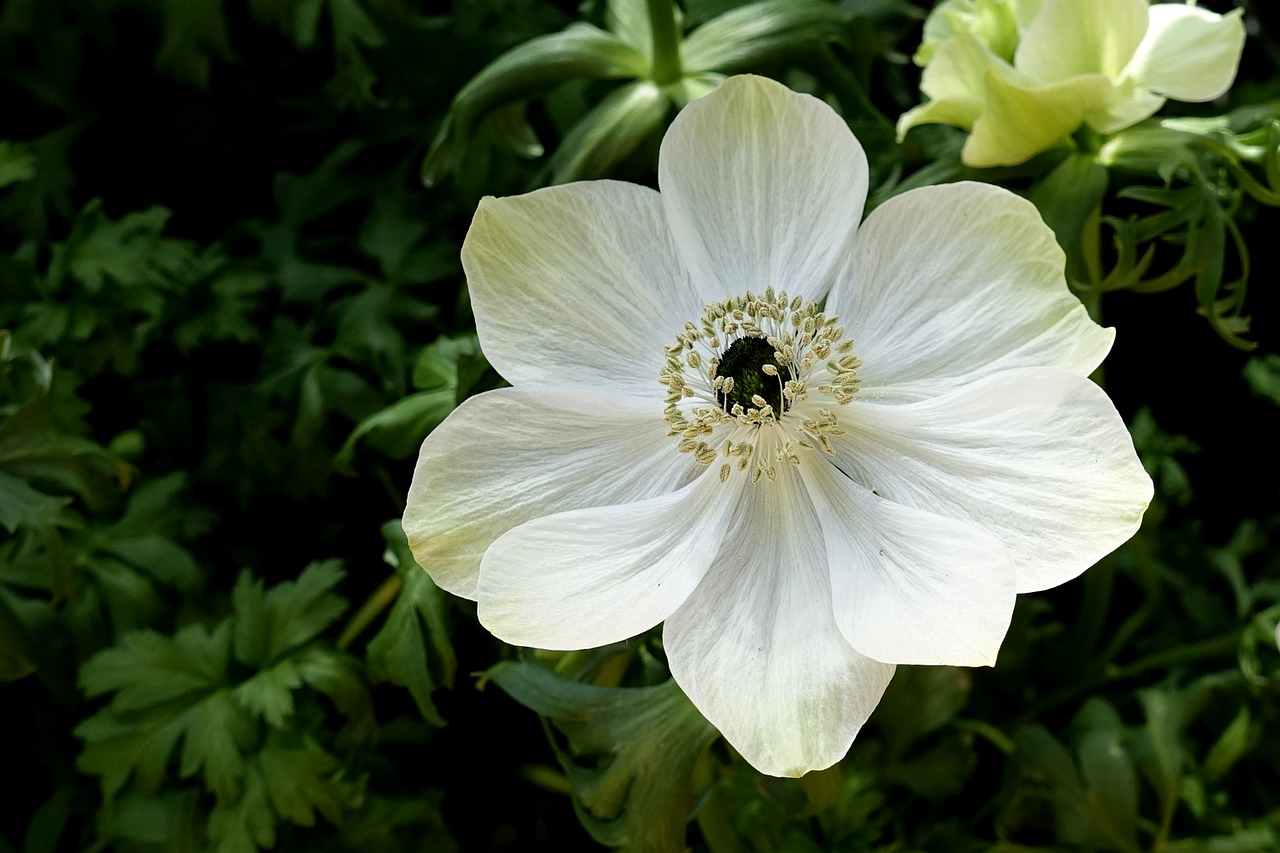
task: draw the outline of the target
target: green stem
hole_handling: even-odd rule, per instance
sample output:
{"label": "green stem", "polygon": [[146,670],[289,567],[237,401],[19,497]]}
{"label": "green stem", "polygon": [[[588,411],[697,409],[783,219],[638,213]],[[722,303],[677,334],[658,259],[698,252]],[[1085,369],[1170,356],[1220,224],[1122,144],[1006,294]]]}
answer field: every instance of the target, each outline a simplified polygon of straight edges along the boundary
{"label": "green stem", "polygon": [[651,79],[661,87],[679,81],[683,75],[680,51],[680,34],[677,27],[675,9],[673,0],[647,0],[652,37],[652,54]]}
{"label": "green stem", "polygon": [[403,587],[403,583],[399,575],[392,575],[368,598],[344,629],[337,642],[337,648],[344,650],[368,627],[379,614],[393,603]]}

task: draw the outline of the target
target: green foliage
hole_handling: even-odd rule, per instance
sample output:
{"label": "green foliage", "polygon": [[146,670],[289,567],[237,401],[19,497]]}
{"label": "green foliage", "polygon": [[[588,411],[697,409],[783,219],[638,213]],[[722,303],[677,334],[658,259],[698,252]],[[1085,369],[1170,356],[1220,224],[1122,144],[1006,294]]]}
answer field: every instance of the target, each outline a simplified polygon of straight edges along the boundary
{"label": "green foliage", "polygon": [[686,817],[692,805],[695,792],[690,778],[698,758],[716,733],[671,680],[659,685],[636,688],[607,688],[564,679],[537,664],[504,662],[489,670],[485,676],[529,709],[541,714],[565,739],[564,744],[554,743],[556,755],[570,782],[575,809],[586,828],[597,841],[629,851],[661,851],[681,848]]}
{"label": "green foliage", "polygon": [[375,679],[394,683],[409,690],[422,716],[434,725],[446,724],[432,700],[432,693],[440,686],[452,687],[458,663],[449,636],[448,599],[414,560],[399,521],[390,521],[383,525],[382,532],[387,544],[384,560],[395,569],[395,583],[391,588],[396,598],[380,631],[369,642],[366,653],[371,674]]}
{"label": "green foliage", "polygon": [[[82,771],[100,777],[109,823],[100,828],[122,839],[145,841],[146,825],[111,815],[123,793],[131,795],[127,808],[138,811],[157,794],[177,753],[179,779],[195,781],[214,798],[206,833],[219,850],[253,850],[275,846],[279,822],[311,828],[318,813],[334,824],[359,803],[363,782],[346,771],[342,760],[326,748],[324,696],[347,718],[346,732],[356,743],[370,737],[373,728],[372,709],[357,663],[317,641],[318,635],[345,611],[346,603],[331,592],[342,576],[336,562],[311,564],[297,579],[267,589],[244,573],[232,593],[232,614],[211,629],[198,623],[185,626],[171,637],[149,630],[126,634],[118,645],[88,659],[80,673],[80,686],[89,697],[111,694],[110,704],[75,729],[86,744],[77,764]],[[173,845],[177,838],[158,838]]]}
{"label": "green foliage", "polygon": [[[436,6],[399,0],[11,0],[0,7],[6,130],[0,144],[0,684],[6,778],[19,780],[0,826],[0,849],[493,851],[614,846],[635,850],[880,852],[1273,851],[1280,842],[1280,710],[1280,515],[1274,491],[1280,386],[1266,287],[1244,299],[1246,279],[1269,281],[1280,167],[1275,82],[1243,81],[1219,117],[1159,117],[1108,139],[1081,137],[1018,168],[975,172],[958,164],[962,133],[923,127],[899,147],[891,121],[918,99],[910,64],[925,5],[895,0],[687,0],[655,26],[649,2],[479,0]],[[1059,235],[1077,292],[1120,331],[1107,374],[1158,492],[1141,534],[1071,585],[1022,599],[994,669],[903,667],[844,762],[797,780],[762,778],[721,741],[669,680],[656,634],[594,652],[529,654],[516,663],[476,626],[471,606],[440,590],[413,561],[397,521],[417,446],[465,398],[502,384],[479,350],[458,256],[477,199],[595,175],[654,182],[658,138],[680,106],[734,70],[770,74],[839,108],[872,162],[873,204],[913,186],[964,178],[999,181],[1030,196]],[[1197,307],[1225,340],[1257,339],[1263,354],[1233,362],[1175,324],[1161,299],[1111,297],[1190,284]],[[545,744],[528,710],[456,679],[475,670],[544,720]],[[1245,52],[1276,48],[1264,25]]]}

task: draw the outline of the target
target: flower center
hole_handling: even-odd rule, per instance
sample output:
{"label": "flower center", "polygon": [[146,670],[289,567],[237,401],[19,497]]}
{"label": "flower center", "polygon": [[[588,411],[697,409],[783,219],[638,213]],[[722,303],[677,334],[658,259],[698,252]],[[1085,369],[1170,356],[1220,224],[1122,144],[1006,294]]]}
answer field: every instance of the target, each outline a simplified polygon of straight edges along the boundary
{"label": "flower center", "polygon": [[722,410],[732,412],[735,405],[745,409],[752,406],[754,397],[760,396],[775,411],[782,411],[782,383],[773,345],[761,337],[743,337],[734,341],[723,354],[715,372],[715,378],[732,379],[727,391],[722,391]]}
{"label": "flower center", "polygon": [[699,323],[687,322],[673,345],[666,348],[666,361],[658,379],[668,390],[664,415],[669,435],[679,438],[679,450],[690,454],[706,466],[722,458],[720,477],[726,481],[734,470],[751,470],[752,482],[776,477],[775,463],[800,464],[800,453],[815,448],[833,454],[831,439],[844,434],[834,410],[849,403],[860,386],[856,371],[860,364],[835,317],[820,312],[815,303],[767,288],[762,296],[749,293],[706,305]]}

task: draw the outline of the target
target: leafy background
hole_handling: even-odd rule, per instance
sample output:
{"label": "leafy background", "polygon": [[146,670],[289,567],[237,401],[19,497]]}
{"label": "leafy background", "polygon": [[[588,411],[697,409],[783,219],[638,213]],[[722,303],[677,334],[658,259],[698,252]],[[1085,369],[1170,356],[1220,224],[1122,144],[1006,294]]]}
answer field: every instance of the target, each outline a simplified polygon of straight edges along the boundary
{"label": "leafy background", "polygon": [[[506,649],[477,626],[471,606],[441,593],[412,562],[397,524],[418,443],[464,397],[500,384],[478,349],[457,253],[476,201],[583,174],[653,182],[657,139],[678,104],[667,105],[607,157],[582,137],[613,84],[568,76],[525,94],[527,124],[507,108],[450,138],[449,103],[495,57],[581,20],[610,25],[606,5],[523,0],[8,0],[0,6],[0,584],[0,850],[595,850],[943,850],[1271,851],[1280,847],[1280,660],[1273,631],[1280,612],[1280,344],[1274,207],[1220,185],[1252,258],[1252,289],[1226,333],[1205,320],[1222,294],[1195,283],[1154,292],[1085,293],[1120,336],[1104,377],[1158,486],[1142,533],[1076,583],[1022,599],[995,669],[904,668],[845,762],[797,781],[762,778],[730,751],[667,680],[657,632],[628,645],[563,656]],[[959,178],[958,133],[936,127],[896,145],[886,124],[915,102],[918,71],[909,63],[925,9],[899,0],[842,0],[805,24],[824,47],[817,63],[772,47],[734,61],[836,103],[870,149],[879,199],[914,182]],[[1251,107],[1264,135],[1280,116],[1276,9],[1259,2],[1247,8],[1251,31],[1240,79],[1226,103],[1168,110],[1199,116]],[[1150,180],[1117,177],[1102,207],[1120,223],[1149,214]],[[746,5],[735,0],[687,0],[682,24],[689,28]],[[438,137],[453,139],[450,164],[425,188],[419,171]],[[1033,169],[980,175],[1036,197],[1047,178]],[[1151,241],[1176,269],[1186,234]]]}

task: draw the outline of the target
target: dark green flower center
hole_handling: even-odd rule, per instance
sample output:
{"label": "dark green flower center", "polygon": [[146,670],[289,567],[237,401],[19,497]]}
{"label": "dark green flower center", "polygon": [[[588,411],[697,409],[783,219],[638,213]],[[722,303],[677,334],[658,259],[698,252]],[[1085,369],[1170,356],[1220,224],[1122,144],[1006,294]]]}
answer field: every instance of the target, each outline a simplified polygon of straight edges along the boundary
{"label": "dark green flower center", "polygon": [[[753,397],[759,396],[780,415],[782,408],[781,377],[783,370],[775,359],[775,347],[764,338],[747,336],[735,340],[722,355],[715,376],[733,379],[731,390],[726,394],[721,394],[721,402],[723,410],[731,413],[735,404],[741,406],[743,410],[759,408]],[[764,370],[766,364],[777,374],[771,375]]]}

